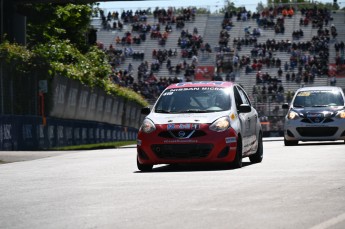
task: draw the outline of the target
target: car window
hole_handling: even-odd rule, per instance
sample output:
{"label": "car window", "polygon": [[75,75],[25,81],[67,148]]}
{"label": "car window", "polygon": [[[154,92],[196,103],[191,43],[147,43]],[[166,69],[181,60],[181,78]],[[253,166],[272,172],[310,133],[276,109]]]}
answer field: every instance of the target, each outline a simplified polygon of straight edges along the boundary
{"label": "car window", "polygon": [[236,105],[237,110],[242,103],[242,100],[240,95],[236,87],[234,87],[234,92]]}
{"label": "car window", "polygon": [[243,104],[247,104],[251,105],[249,100],[246,94],[243,90],[243,89],[239,87],[235,87],[234,90],[235,99],[236,103],[236,107],[239,108],[240,105]]}
{"label": "car window", "polygon": [[250,101],[247,96],[243,89],[241,87],[237,87],[238,89],[239,94],[241,97],[242,103],[245,104],[251,105],[250,102]]}
{"label": "car window", "polygon": [[340,92],[336,92],[329,90],[316,90],[312,91],[301,91],[296,94],[293,104],[294,107],[319,107],[338,106],[342,106],[344,105],[344,101],[342,96]]}
{"label": "car window", "polygon": [[163,92],[157,102],[155,106],[155,112],[160,113],[186,113],[201,112],[199,113],[208,112],[215,112],[222,111],[230,109],[230,94],[227,88],[207,87],[190,87],[192,88],[187,88],[169,89]]}

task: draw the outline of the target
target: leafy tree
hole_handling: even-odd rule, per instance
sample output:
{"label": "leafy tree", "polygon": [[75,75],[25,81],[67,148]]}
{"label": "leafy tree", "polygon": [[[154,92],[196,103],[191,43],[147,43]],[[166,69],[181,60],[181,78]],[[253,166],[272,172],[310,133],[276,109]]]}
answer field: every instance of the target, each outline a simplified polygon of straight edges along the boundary
{"label": "leafy tree", "polygon": [[18,11],[27,16],[28,26],[28,45],[24,46],[6,41],[0,44],[0,60],[5,61],[15,68],[20,72],[40,72],[40,78],[50,79],[58,74],[73,79],[78,80],[83,84],[92,88],[96,86],[104,89],[106,93],[123,97],[138,103],[144,106],[148,105],[147,101],[140,95],[128,88],[123,88],[112,83],[109,78],[112,71],[109,63],[108,56],[94,45],[90,46],[87,40],[88,36],[93,5],[57,4],[26,4],[18,4]]}
{"label": "leafy tree", "polygon": [[262,2],[263,1],[260,1],[257,6],[256,9],[257,12],[260,12],[265,8]]}
{"label": "leafy tree", "polygon": [[34,46],[35,44],[46,43],[53,39],[68,40],[80,50],[86,52],[89,46],[86,38],[89,31],[89,27],[91,19],[92,10],[92,5],[85,5],[67,4],[61,5],[50,3],[44,4],[20,4],[18,7],[21,13],[27,16],[28,25],[27,26],[28,30],[27,35],[29,46]]}
{"label": "leafy tree", "polygon": [[220,13],[231,12],[236,12],[237,10],[236,6],[235,8],[235,3],[233,2],[228,1],[226,5],[224,5],[224,8],[220,9],[219,13],[220,11]]}

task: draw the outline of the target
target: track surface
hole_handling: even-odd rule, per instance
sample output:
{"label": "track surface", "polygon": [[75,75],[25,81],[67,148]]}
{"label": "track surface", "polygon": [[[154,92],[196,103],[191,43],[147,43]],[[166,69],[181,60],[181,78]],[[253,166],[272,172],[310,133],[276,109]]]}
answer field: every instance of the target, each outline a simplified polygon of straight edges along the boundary
{"label": "track surface", "polygon": [[304,229],[345,228],[345,144],[341,142],[301,144],[293,147],[284,147],[282,141],[264,141],[264,161],[259,164],[252,164],[245,158],[243,168],[234,170],[225,169],[220,166],[155,166],[152,173],[142,173],[137,170],[135,161],[136,149],[131,147],[109,150],[61,152],[27,152],[0,152],[0,160],[13,163],[0,164],[0,228],[33,228],[37,229],[62,228],[169,228],[189,229],[194,228],[256,228],[275,229],[279,228]]}

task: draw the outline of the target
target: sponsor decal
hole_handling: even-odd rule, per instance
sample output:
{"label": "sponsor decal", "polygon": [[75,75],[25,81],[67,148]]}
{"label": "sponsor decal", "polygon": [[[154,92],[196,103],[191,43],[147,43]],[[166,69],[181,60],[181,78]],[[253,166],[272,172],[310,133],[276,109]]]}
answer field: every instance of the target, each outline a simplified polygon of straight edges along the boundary
{"label": "sponsor decal", "polygon": [[198,87],[182,88],[171,89],[167,92],[163,93],[163,96],[172,95],[174,91],[175,92],[188,91],[205,90],[209,90],[207,91],[213,90],[211,91],[220,90],[226,90],[226,88],[220,87],[209,87],[203,86],[205,87]]}
{"label": "sponsor decal", "polygon": [[308,115],[307,113],[307,118],[322,118],[323,116],[323,114],[319,113],[309,113]]}
{"label": "sponsor decal", "polygon": [[[192,82],[182,82],[175,85],[178,86],[192,85],[191,86],[198,84],[202,84],[217,85],[221,85],[226,83],[222,81],[194,81]],[[213,68],[215,67],[213,66],[212,66]]]}
{"label": "sponsor decal", "polygon": [[173,140],[164,140],[164,143],[195,143],[199,142],[197,140],[183,139],[175,139]]}
{"label": "sponsor decal", "polygon": [[200,125],[198,124],[192,124],[192,129],[200,129]]}
{"label": "sponsor decal", "polygon": [[257,142],[256,137],[257,136],[253,135],[251,136],[245,141],[244,142],[244,148],[249,148],[247,147],[251,148],[251,146],[252,146]]}
{"label": "sponsor decal", "polygon": [[175,129],[175,124],[168,124],[167,126],[167,130],[170,130]]}
{"label": "sponsor decal", "polygon": [[226,144],[232,143],[236,142],[236,137],[226,137],[225,140]]}
{"label": "sponsor decal", "polygon": [[199,129],[200,127],[200,125],[198,124],[168,124],[167,126],[167,130],[184,130]]}
{"label": "sponsor decal", "polygon": [[183,91],[187,91],[200,90],[200,87],[193,87],[189,88],[183,88],[171,89],[170,92]]}
{"label": "sponsor decal", "polygon": [[297,95],[297,97],[300,96],[310,96],[311,92],[312,91],[304,91],[306,92],[302,92]]}
{"label": "sponsor decal", "polygon": [[226,90],[224,88],[212,87],[203,87],[202,90]]}
{"label": "sponsor decal", "polygon": [[191,128],[191,124],[180,124],[178,127],[178,129],[190,129]]}
{"label": "sponsor decal", "polygon": [[165,94],[164,92],[162,96],[169,96],[173,94],[173,92],[165,92]]}

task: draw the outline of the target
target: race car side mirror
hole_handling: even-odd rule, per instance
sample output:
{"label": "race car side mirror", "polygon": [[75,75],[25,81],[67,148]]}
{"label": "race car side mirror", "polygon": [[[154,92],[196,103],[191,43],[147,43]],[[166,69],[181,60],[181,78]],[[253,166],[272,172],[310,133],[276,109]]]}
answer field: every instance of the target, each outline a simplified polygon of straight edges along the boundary
{"label": "race car side mirror", "polygon": [[149,107],[145,107],[141,109],[141,114],[146,115],[148,115],[150,112],[151,111]]}
{"label": "race car side mirror", "polygon": [[289,104],[288,103],[284,103],[283,105],[282,103],[282,108],[285,109],[289,109]]}
{"label": "race car side mirror", "polygon": [[239,112],[242,113],[249,113],[251,110],[251,106],[247,104],[241,104],[239,107]]}

